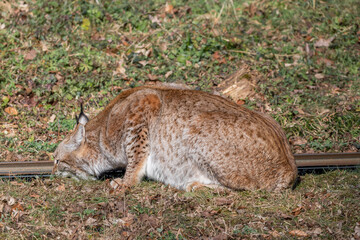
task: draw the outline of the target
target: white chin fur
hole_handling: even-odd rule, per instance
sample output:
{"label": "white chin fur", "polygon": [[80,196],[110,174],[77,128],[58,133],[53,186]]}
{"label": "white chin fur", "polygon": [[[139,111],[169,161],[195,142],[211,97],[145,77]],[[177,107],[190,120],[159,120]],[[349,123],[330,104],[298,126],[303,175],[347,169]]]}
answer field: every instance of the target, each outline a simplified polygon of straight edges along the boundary
{"label": "white chin fur", "polygon": [[74,173],[68,172],[63,171],[61,172],[58,171],[54,174],[61,177],[70,177],[78,181],[82,179],[83,180],[95,180],[97,179],[93,176],[87,175],[86,173],[82,172],[77,173],[77,175],[73,174]]}

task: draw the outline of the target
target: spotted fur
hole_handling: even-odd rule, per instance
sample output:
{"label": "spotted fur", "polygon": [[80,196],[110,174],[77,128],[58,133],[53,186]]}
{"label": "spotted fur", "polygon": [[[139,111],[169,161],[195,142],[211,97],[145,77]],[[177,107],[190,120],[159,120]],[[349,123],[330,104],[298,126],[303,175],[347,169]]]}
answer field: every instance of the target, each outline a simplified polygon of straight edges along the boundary
{"label": "spotted fur", "polygon": [[148,87],[144,86],[124,91],[119,95],[99,114],[92,120],[80,116],[79,123],[76,128],[58,147],[54,154],[58,173],[85,178],[99,177],[103,172],[117,168],[127,168],[124,178],[116,182],[123,187],[130,187],[139,182],[144,176],[170,185],[179,189],[192,190],[200,186],[220,186],[236,190],[242,190],[263,189],[271,191],[276,191],[291,187],[297,176],[297,168],[287,140],[281,127],[269,116],[249,110],[224,98],[199,91],[159,87]]}

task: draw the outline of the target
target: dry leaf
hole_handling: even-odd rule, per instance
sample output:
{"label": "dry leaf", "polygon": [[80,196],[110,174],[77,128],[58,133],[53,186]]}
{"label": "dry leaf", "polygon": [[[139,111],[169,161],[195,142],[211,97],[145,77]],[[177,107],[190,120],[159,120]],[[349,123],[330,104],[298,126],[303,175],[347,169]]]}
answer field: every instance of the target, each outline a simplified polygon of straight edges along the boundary
{"label": "dry leaf", "polygon": [[85,225],[88,226],[93,225],[97,220],[91,217],[90,217],[85,221]]}
{"label": "dry leaf", "polygon": [[301,230],[293,230],[288,233],[294,236],[301,237],[307,237],[308,235],[307,233]]}
{"label": "dry leaf", "polygon": [[306,209],[303,208],[305,207],[299,206],[301,207],[298,207],[292,210],[292,215],[297,216]]}
{"label": "dry leaf", "polygon": [[236,102],[238,105],[242,105],[245,104],[245,101],[240,99]]}
{"label": "dry leaf", "polygon": [[7,107],[6,109],[5,107],[5,112],[11,115],[18,115],[18,112],[15,108],[11,107]]}
{"label": "dry leaf", "polygon": [[19,203],[17,203],[13,205],[11,209],[14,211],[15,210],[20,211],[24,211],[24,207]]}
{"label": "dry leaf", "polygon": [[168,71],[165,75],[165,78],[168,78],[173,72],[172,71]]}
{"label": "dry leaf", "polygon": [[313,45],[316,47],[329,47],[329,46],[334,39],[336,37],[330,37],[332,38],[326,39],[321,38]]}
{"label": "dry leaf", "polygon": [[26,54],[24,58],[26,60],[33,60],[37,55],[36,51],[37,50],[33,49],[28,52]]}
{"label": "dry leaf", "polygon": [[230,205],[232,202],[233,204],[233,200],[221,197],[219,198],[215,198],[215,204],[219,206],[226,205]]}
{"label": "dry leaf", "polygon": [[115,71],[113,71],[113,75],[119,75],[123,77],[126,77],[126,71],[125,66],[127,65],[125,65],[123,57],[121,57],[117,64],[117,67]]}
{"label": "dry leaf", "polygon": [[312,233],[314,235],[320,235],[322,233],[322,229],[321,228],[317,228],[313,230]]}
{"label": "dry leaf", "polygon": [[357,223],[355,227],[354,232],[355,237],[360,238],[360,222],[358,223]]}
{"label": "dry leaf", "polygon": [[35,198],[40,198],[40,195],[36,194],[31,194],[30,197]]}
{"label": "dry leaf", "polygon": [[170,14],[174,14],[174,9],[172,5],[168,3],[166,3],[164,11],[166,12],[164,13]]}
{"label": "dry leaf", "polygon": [[158,80],[158,76],[150,74],[147,75],[150,81],[153,81]]}
{"label": "dry leaf", "polygon": [[53,123],[55,121],[56,117],[56,115],[54,114],[52,114],[48,122],[49,123]]}
{"label": "dry leaf", "polygon": [[273,231],[268,232],[270,233],[272,237],[277,238],[279,238],[281,236],[278,231],[275,230]]}
{"label": "dry leaf", "polygon": [[303,145],[307,143],[307,140],[301,137],[294,137],[293,141],[292,139],[292,144],[295,145]]}
{"label": "dry leaf", "polygon": [[315,74],[315,78],[318,79],[323,79],[324,77],[324,75],[320,73],[316,73],[318,74]]}
{"label": "dry leaf", "polygon": [[8,205],[11,206],[15,204],[15,199],[12,197],[10,197],[7,202]]}
{"label": "dry leaf", "polygon": [[44,41],[40,41],[41,48],[43,52],[47,52],[48,50],[48,44]]}
{"label": "dry leaf", "polygon": [[58,191],[65,191],[65,184],[63,184],[59,186],[55,189]]}
{"label": "dry leaf", "polygon": [[334,65],[334,61],[331,60],[326,58],[320,58],[316,61],[318,65],[323,64],[324,64],[328,67],[332,67],[330,66]]}

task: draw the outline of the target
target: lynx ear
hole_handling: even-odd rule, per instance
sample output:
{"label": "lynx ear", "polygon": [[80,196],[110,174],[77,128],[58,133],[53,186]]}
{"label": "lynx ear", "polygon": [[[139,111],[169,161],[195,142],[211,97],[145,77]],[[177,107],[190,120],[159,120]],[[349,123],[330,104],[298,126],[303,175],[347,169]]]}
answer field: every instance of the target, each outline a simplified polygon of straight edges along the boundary
{"label": "lynx ear", "polygon": [[89,118],[85,115],[83,111],[83,106],[81,102],[81,111],[78,118],[77,116],[76,118],[77,124],[79,124],[86,125],[86,124],[89,120]]}
{"label": "lynx ear", "polygon": [[85,136],[85,128],[83,124],[79,123],[76,129],[76,131],[72,137],[72,141],[74,145],[79,146],[83,140]]}

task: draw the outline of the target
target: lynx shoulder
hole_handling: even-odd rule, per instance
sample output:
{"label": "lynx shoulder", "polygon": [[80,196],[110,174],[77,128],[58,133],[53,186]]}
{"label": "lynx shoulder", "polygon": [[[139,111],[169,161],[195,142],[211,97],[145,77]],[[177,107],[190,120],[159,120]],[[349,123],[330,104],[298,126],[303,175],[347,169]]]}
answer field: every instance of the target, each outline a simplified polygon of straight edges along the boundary
{"label": "lynx shoulder", "polygon": [[121,187],[129,187],[138,183],[144,176],[178,188],[190,191],[201,186],[215,187],[220,186],[236,190],[262,189],[276,191],[291,187],[297,176],[297,168],[286,137],[280,126],[269,116],[249,110],[224,98],[199,91],[161,87],[148,87],[144,86],[124,91],[109,103],[107,107],[94,118],[89,120],[84,113],[80,114],[77,125],[73,132],[60,143],[54,154],[57,173],[65,176],[69,175],[84,179],[96,178],[106,171],[119,168],[127,169],[124,178],[116,181]]}

